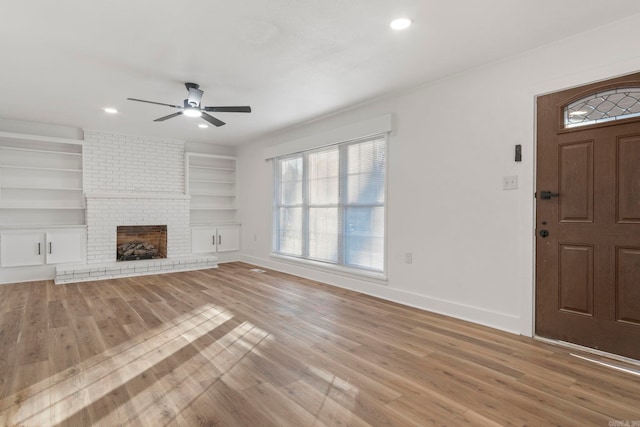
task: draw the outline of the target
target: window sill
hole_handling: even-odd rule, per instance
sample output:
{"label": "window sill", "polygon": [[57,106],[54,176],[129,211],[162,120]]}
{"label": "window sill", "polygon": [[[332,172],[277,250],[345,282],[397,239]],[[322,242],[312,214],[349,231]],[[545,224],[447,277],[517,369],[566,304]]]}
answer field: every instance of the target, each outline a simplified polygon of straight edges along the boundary
{"label": "window sill", "polygon": [[339,275],[372,282],[382,285],[387,285],[387,278],[385,273],[370,272],[344,266],[324,263],[306,259],[299,258],[272,253],[271,258],[290,264],[296,264],[319,271],[337,274]]}

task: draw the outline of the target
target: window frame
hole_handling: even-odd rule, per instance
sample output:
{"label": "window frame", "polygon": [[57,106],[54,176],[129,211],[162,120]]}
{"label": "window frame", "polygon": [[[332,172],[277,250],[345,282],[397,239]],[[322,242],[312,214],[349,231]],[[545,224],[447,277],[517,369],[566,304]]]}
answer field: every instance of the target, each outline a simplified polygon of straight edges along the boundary
{"label": "window frame", "polygon": [[[365,277],[376,280],[385,285],[388,260],[387,230],[388,226],[388,195],[389,141],[388,132],[376,134],[285,155],[273,159],[272,234],[271,257],[284,261],[302,264],[315,269],[332,271],[344,275],[360,278]],[[370,208],[381,207],[384,215],[383,226],[382,270],[346,264],[345,243],[345,210],[350,207],[365,207]],[[347,151],[350,146],[380,139],[384,140],[383,203],[347,204]],[[338,182],[338,201],[337,205],[327,203],[318,205],[310,204],[309,195],[309,158],[311,154],[335,149],[339,149]],[[338,236],[337,261],[314,259],[309,256],[309,210],[314,206],[336,206],[338,210]],[[280,208],[302,206],[302,228],[301,255],[279,252],[281,235],[279,227],[280,221]],[[302,158],[302,205],[292,205],[282,204],[281,193],[282,188],[281,169],[282,161],[297,158]]]}

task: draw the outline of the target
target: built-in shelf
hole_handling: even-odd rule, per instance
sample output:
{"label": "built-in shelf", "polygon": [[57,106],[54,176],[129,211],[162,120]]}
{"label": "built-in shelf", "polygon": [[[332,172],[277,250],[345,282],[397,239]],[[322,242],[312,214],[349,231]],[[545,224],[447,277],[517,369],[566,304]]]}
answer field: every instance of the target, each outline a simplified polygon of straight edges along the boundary
{"label": "built-in shelf", "polygon": [[80,206],[73,207],[67,206],[60,206],[40,205],[42,206],[34,205],[0,205],[0,209],[15,210],[84,210],[85,208],[84,206],[80,207]]}
{"label": "built-in shelf", "polygon": [[234,207],[229,208],[211,207],[191,207],[190,210],[194,210],[209,211],[233,211],[238,210]]}
{"label": "built-in shelf", "polygon": [[65,152],[45,150],[32,149],[15,147],[0,147],[0,151],[4,150],[15,151],[32,152],[50,154],[60,155],[77,156],[82,156],[82,153],[74,152]]}
{"label": "built-in shelf", "polygon": [[83,141],[72,139],[0,132],[0,208],[0,224],[13,227],[29,227],[35,224],[46,226],[63,226],[84,225],[84,203],[82,173],[82,149]]}
{"label": "built-in shelf", "polygon": [[[235,221],[219,221],[215,224],[218,225],[241,226],[239,225],[241,224]],[[204,223],[191,223],[191,227],[193,228],[202,227],[207,227],[211,225],[210,223],[206,223],[202,222]]]}
{"label": "built-in shelf", "polygon": [[68,172],[81,173],[83,169],[66,169],[56,168],[44,167],[28,166],[6,165],[0,165],[0,168],[7,169],[19,169],[34,170],[47,171],[64,172]]}
{"label": "built-in shelf", "polygon": [[83,191],[83,188],[74,188],[54,187],[48,187],[44,186],[40,187],[30,186],[19,186],[21,185],[13,186],[7,186],[1,185],[0,189],[13,190],[36,190],[59,191]]}
{"label": "built-in shelf", "polygon": [[235,184],[235,181],[212,180],[207,179],[193,179],[189,181],[193,183],[199,183],[197,182],[204,183],[223,184]]}
{"label": "built-in shelf", "polygon": [[223,168],[219,167],[199,166],[189,166],[193,169],[203,169],[207,170],[226,171],[231,171],[235,172],[235,169],[233,168]]}
{"label": "built-in shelf", "polygon": [[227,193],[222,193],[202,192],[196,192],[192,191],[190,196],[204,196],[223,197],[236,197],[236,195],[235,194]]}
{"label": "built-in shelf", "polygon": [[190,209],[190,220],[192,225],[196,224],[201,225],[235,224],[236,206],[236,196],[235,192],[236,176],[236,157],[194,153],[186,153],[185,160],[185,173],[187,193],[191,196]]}

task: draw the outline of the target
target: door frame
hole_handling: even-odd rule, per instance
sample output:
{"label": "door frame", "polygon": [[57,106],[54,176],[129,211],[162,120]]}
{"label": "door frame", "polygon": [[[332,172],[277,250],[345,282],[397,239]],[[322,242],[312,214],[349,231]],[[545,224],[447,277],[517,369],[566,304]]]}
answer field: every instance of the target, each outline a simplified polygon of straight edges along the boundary
{"label": "door frame", "polygon": [[[529,303],[523,302],[523,331],[529,331],[528,336],[551,342],[548,338],[541,337],[536,334],[536,299],[537,279],[536,275],[537,263],[536,251],[537,247],[536,229],[537,223],[537,200],[535,196],[536,192],[538,159],[537,140],[538,136],[537,129],[538,117],[537,102],[539,97],[584,86],[607,82],[611,80],[640,72],[640,67],[635,67],[622,71],[617,67],[604,67],[599,69],[599,73],[595,76],[585,78],[574,75],[568,76],[565,84],[559,83],[549,87],[534,89],[530,93],[533,104],[532,154],[532,191],[530,195],[532,202],[530,206],[532,210],[532,220],[530,224],[531,276],[531,285],[525,292],[526,299]],[[599,352],[597,350],[568,343],[568,345],[577,346],[587,351]],[[580,80],[576,84],[574,78]],[[528,314],[525,309],[531,310]]]}

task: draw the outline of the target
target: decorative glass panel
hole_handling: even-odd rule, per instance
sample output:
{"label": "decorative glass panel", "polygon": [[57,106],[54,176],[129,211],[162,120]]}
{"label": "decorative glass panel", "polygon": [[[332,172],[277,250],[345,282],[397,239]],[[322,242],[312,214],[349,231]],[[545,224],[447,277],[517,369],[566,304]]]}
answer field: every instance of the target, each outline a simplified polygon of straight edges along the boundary
{"label": "decorative glass panel", "polygon": [[586,97],[574,102],[566,107],[564,113],[564,122],[566,128],[588,125],[627,118],[640,116],[640,88],[620,88],[590,95]]}

